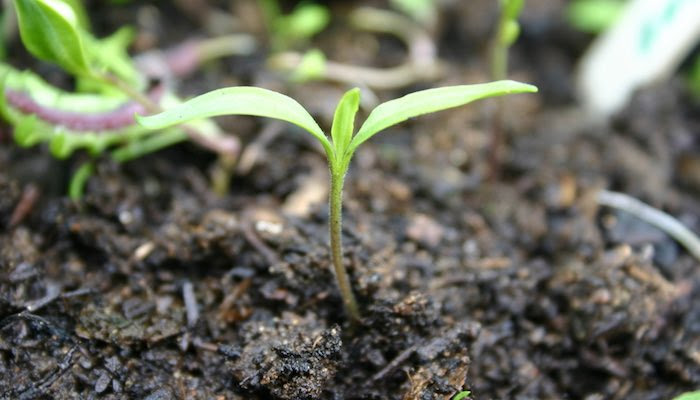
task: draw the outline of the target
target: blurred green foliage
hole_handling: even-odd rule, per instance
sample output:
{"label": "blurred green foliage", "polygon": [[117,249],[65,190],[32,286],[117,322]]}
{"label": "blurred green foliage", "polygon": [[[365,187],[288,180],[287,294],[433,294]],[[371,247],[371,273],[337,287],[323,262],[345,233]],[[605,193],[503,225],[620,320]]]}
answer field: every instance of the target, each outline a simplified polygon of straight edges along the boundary
{"label": "blurred green foliage", "polygon": [[614,24],[625,5],[625,0],[574,0],[568,6],[566,13],[567,21],[575,28],[584,32],[597,34],[602,32]]}
{"label": "blurred green foliage", "polygon": [[258,0],[271,36],[272,46],[275,51],[284,50],[297,45],[306,43],[315,35],[322,31],[327,26],[330,21],[330,13],[327,7],[318,4],[302,2],[298,5],[288,14],[283,13],[277,0]]}

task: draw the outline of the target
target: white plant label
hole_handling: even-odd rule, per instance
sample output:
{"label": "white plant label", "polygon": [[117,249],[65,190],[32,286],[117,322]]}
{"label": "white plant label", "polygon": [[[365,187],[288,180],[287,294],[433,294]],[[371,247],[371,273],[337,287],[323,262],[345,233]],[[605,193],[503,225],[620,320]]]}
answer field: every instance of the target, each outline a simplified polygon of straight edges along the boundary
{"label": "white plant label", "polygon": [[585,106],[597,115],[608,116],[624,107],[633,91],[643,85],[666,78],[671,75],[700,38],[700,0],[630,0],[616,24],[596,40],[581,62],[577,80],[579,93]]}

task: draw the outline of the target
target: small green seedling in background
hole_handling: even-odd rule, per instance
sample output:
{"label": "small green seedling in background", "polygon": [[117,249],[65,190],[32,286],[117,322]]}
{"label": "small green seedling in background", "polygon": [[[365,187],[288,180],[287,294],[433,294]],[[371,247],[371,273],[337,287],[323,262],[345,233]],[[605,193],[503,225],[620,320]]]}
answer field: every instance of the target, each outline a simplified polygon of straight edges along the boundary
{"label": "small green seedling in background", "polygon": [[309,132],[323,147],[329,164],[331,189],[329,201],[330,215],[329,225],[331,260],[346,310],[352,321],[359,321],[360,314],[343,261],[342,240],[342,196],[345,176],[354,153],[361,144],[383,130],[413,117],[461,106],[480,99],[517,93],[536,92],[537,88],[531,85],[510,81],[500,81],[482,84],[446,87],[419,91],[379,105],[372,112],[354,135],[354,123],[360,100],[360,91],[356,88],[346,92],[337,105],[329,138],[305,109],[293,99],[277,92],[255,87],[233,87],[220,89],[201,95],[165,112],[147,117],[137,116],[138,123],[150,129],[161,129],[192,120],[225,115],[246,115],[272,118],[290,122]]}
{"label": "small green seedling in background", "polygon": [[61,68],[79,78],[98,82],[105,87],[116,87],[130,96],[140,98],[144,97],[133,87],[144,86],[145,82],[139,82],[139,75],[125,50],[133,35],[128,29],[119,30],[111,37],[99,41],[89,33],[85,15],[80,2],[57,0],[15,0],[20,35],[27,50],[39,59],[56,64]]}
{"label": "small green seedling in background", "polygon": [[[517,20],[524,5],[524,0],[500,0],[501,13],[492,44],[490,65],[491,71],[491,78],[494,80],[501,80],[506,79],[508,72],[508,51],[520,35],[520,26]],[[504,140],[503,125],[503,113],[504,105],[499,101],[494,117],[493,130],[490,152],[490,173],[492,178],[498,176],[500,170],[501,160],[501,154]]]}
{"label": "small green seedling in background", "polygon": [[519,36],[520,32],[520,26],[517,20],[524,5],[524,0],[500,0],[501,12],[493,44],[491,58],[491,71],[492,79],[499,80],[505,79],[507,75],[508,61],[508,50],[515,42]]}
{"label": "small green seedling in background", "polygon": [[687,392],[676,397],[672,400],[700,400],[700,391],[696,391],[692,392]]}
{"label": "small green seedling in background", "polygon": [[[123,28],[107,38],[98,39],[90,34],[86,13],[80,0],[14,0],[14,6],[21,38],[26,48],[39,59],[56,64],[76,78],[76,92],[70,92],[54,87],[30,71],[20,71],[5,63],[0,62],[0,113],[14,128],[14,139],[17,144],[24,147],[47,143],[52,154],[58,158],[66,158],[77,150],[86,150],[91,157],[96,157],[110,149],[113,159],[121,163],[136,158],[193,137],[213,149],[231,142],[212,121],[199,121],[193,126],[155,133],[136,124],[133,118],[134,111],[139,109],[154,112],[179,103],[179,99],[167,90],[161,90],[159,96],[146,96],[147,79],[135,67],[127,51],[134,35],[131,29]],[[69,194],[74,200],[81,197],[84,185],[93,170],[91,159],[75,172],[69,186]]]}
{"label": "small green seedling in background", "polygon": [[467,398],[471,395],[471,392],[469,391],[462,391],[458,393],[451,399],[454,400],[463,400]]}
{"label": "small green seedling in background", "polygon": [[278,50],[286,49],[297,44],[302,44],[308,41],[315,35],[322,31],[327,26],[330,21],[330,13],[327,7],[318,4],[308,3],[300,3],[290,14],[283,14],[277,0],[258,0],[270,34],[273,49]]}
{"label": "small green seedling in background", "polygon": [[572,26],[580,31],[588,33],[597,34],[604,31],[615,23],[621,14],[626,2],[625,0],[574,0],[567,6],[566,15],[568,21]]}

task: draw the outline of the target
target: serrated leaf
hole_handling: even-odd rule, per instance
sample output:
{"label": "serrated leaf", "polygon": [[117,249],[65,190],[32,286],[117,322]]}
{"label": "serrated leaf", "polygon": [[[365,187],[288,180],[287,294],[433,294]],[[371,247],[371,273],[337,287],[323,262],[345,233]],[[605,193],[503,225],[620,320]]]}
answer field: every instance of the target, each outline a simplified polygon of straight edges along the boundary
{"label": "serrated leaf", "polygon": [[337,155],[342,156],[347,148],[351,140],[354,128],[354,123],[355,117],[359,108],[360,96],[360,91],[357,87],[346,92],[337,105],[335,112],[331,131],[331,135],[334,147]]}
{"label": "serrated leaf", "polygon": [[18,22],[21,38],[28,51],[38,58],[55,63],[67,71],[77,75],[89,75],[89,64],[79,26],[79,20],[71,6],[59,0],[15,0]]}
{"label": "serrated leaf", "polygon": [[243,87],[232,87],[215,90],[187,101],[182,104],[156,115],[146,117],[137,115],[136,119],[139,124],[150,129],[160,129],[193,120],[225,115],[245,115],[265,117],[286,121],[303,128],[320,141],[329,158],[335,156],[329,140],[310,114],[295,100],[285,95],[262,88],[241,86]]}
{"label": "serrated leaf", "polygon": [[403,97],[383,103],[373,110],[358,132],[352,140],[346,153],[346,157],[350,157],[358,146],[382,130],[417,116],[461,106],[476,100],[492,97],[518,93],[537,92],[537,88],[531,85],[507,80],[481,84],[454,86],[425,90],[409,94]]}

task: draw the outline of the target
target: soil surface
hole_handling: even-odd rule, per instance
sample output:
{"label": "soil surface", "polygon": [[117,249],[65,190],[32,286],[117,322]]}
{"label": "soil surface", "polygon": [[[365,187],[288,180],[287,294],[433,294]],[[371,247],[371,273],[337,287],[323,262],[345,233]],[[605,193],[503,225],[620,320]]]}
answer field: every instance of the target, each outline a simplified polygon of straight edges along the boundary
{"label": "soil surface", "polygon": [[[700,141],[700,102],[692,100],[679,76],[661,85],[641,90],[610,124],[593,124],[577,106],[573,90],[573,70],[591,38],[568,27],[562,17],[565,1],[528,1],[522,17],[523,34],[511,52],[511,77],[539,85],[540,94],[508,97],[504,103],[505,153],[498,178],[490,178],[489,148],[495,101],[414,119],[372,139],[358,151],[346,181],[344,232],[345,258],[364,319],[353,329],[346,320],[330,266],[327,239],[327,166],[313,139],[293,127],[247,117],[219,118],[220,125],[239,136],[244,146],[260,144],[260,132],[278,131],[276,137],[259,147],[258,161],[232,177],[227,194],[218,197],[210,188],[217,157],[189,142],[122,165],[102,158],[81,202],[74,203],[65,196],[66,183],[82,157],[55,162],[44,147],[21,149],[12,143],[10,126],[0,129],[0,395],[6,399],[448,399],[463,389],[471,391],[471,399],[667,399],[700,386],[700,271],[697,261],[665,233],[625,213],[597,206],[596,195],[601,188],[624,192],[671,214],[700,233]],[[374,91],[382,101],[425,87],[488,81],[486,49],[497,14],[492,0],[444,1],[432,34],[446,68],[443,78],[398,89]],[[185,38],[210,34],[218,16],[249,10],[253,2],[199,2],[177,6],[168,2],[131,2],[124,6],[90,3],[96,30],[101,36],[126,23],[138,27],[137,50],[170,46]],[[191,95],[234,83],[273,87],[301,101],[326,129],[345,85],[324,82],[292,84],[265,67],[269,49],[263,45],[255,54],[212,61],[179,84],[182,95]],[[316,42],[331,59],[383,67],[402,62],[407,52],[392,36],[356,32],[343,17],[356,5],[388,6],[381,1],[327,2],[335,19]],[[39,68],[56,85],[69,82],[54,67],[35,64],[16,41],[10,45],[10,62],[19,67]],[[245,20],[236,27],[255,31],[256,23]]]}

